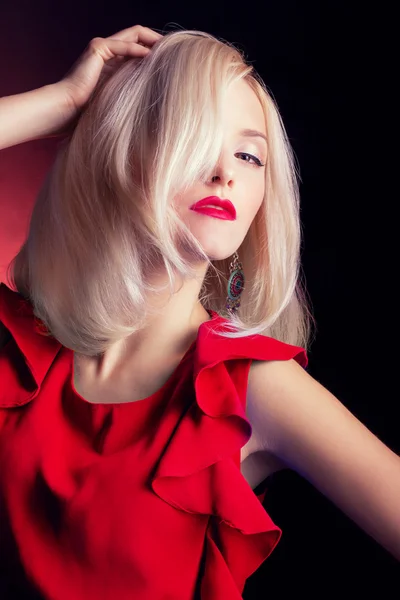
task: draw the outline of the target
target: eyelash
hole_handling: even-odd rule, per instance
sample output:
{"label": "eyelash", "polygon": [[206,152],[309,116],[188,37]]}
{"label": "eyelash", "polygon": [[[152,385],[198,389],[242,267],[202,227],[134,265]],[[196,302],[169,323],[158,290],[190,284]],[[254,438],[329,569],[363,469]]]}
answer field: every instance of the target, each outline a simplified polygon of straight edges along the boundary
{"label": "eyelash", "polygon": [[248,161],[243,161],[245,162],[249,162],[249,164],[253,164],[253,166],[260,167],[264,167],[265,165],[255,156],[251,154],[243,152],[240,152],[239,155],[243,155],[251,157],[255,162],[255,164]]}

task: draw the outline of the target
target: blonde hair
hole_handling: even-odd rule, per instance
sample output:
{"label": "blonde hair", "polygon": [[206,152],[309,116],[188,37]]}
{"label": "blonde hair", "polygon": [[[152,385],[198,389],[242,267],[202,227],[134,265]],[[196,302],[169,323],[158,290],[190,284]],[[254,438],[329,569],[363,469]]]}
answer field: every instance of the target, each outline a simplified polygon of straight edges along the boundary
{"label": "blonde hair", "polygon": [[[177,276],[184,280],[195,276],[194,268],[178,251],[177,240],[184,240],[197,255],[209,265],[199,296],[204,308],[214,310],[229,319],[228,328],[218,334],[230,338],[261,334],[307,348],[312,317],[300,275],[301,228],[299,214],[299,196],[294,158],[278,111],[262,80],[234,46],[200,31],[174,31],[161,38],[145,58],[128,60],[106,81],[100,82],[81,116],[72,136],[62,143],[35,204],[26,241],[8,267],[7,276],[20,294],[32,302],[35,316],[46,326],[49,334],[74,351],[91,356],[101,354],[114,342],[127,337],[144,326],[151,310],[146,301],[148,292],[174,290]],[[264,111],[268,143],[265,199],[238,251],[247,280],[237,315],[227,314],[225,308],[230,259],[211,261],[170,204],[171,197],[212,174],[222,149],[221,112],[222,99],[230,84],[243,78],[254,91]],[[168,284],[162,288],[150,283],[149,273],[161,262],[166,269]]]}

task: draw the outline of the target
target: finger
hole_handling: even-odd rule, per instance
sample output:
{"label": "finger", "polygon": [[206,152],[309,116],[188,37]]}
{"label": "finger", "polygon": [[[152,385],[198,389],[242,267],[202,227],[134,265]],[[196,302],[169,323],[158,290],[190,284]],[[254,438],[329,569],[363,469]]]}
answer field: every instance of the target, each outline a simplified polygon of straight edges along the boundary
{"label": "finger", "polygon": [[135,25],[135,26],[122,30],[121,31],[111,35],[109,39],[118,39],[127,41],[140,42],[145,44],[151,46],[158,40],[163,37],[163,35],[147,27],[144,27],[140,25]]}
{"label": "finger", "polygon": [[150,51],[150,49],[135,42],[119,40],[109,38],[105,39],[101,38],[96,38],[90,42],[90,47],[91,51],[97,54],[105,61],[115,58],[116,56],[145,57]]}

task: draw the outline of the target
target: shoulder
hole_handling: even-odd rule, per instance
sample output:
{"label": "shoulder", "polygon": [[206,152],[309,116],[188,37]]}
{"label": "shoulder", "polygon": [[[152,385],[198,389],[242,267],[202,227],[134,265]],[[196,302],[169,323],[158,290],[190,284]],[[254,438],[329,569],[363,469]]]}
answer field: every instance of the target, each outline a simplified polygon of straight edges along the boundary
{"label": "shoulder", "polygon": [[293,404],[301,403],[301,398],[309,394],[310,381],[315,381],[293,357],[286,360],[253,360],[250,367],[248,380],[246,404],[248,416],[252,425],[254,437],[257,441],[257,449],[270,452],[276,451],[280,427],[293,413]]}
{"label": "shoulder", "polygon": [[285,455],[288,450],[295,442],[310,443],[321,436],[321,442],[328,437],[329,429],[335,432],[335,425],[348,426],[354,425],[358,421],[338,399],[326,388],[313,377],[293,359],[286,360],[254,361],[250,370],[247,394],[248,408],[251,420],[255,424],[262,448]]}
{"label": "shoulder", "polygon": [[41,322],[35,317],[31,303],[19,294],[7,287],[4,283],[0,283],[0,350],[5,350],[0,353],[0,373],[2,385],[0,387],[0,408],[8,408],[23,405],[36,397],[47,374],[57,354],[61,348],[61,344],[51,336],[43,335]]}

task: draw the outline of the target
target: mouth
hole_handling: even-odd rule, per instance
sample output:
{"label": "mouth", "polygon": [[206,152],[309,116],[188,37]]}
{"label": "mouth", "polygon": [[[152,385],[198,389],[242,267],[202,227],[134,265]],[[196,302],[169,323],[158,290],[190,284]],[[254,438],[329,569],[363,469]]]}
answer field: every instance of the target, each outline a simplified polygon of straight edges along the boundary
{"label": "mouth", "polygon": [[236,211],[234,206],[230,200],[222,199],[216,196],[210,196],[198,201],[191,206],[190,210],[204,214],[213,217],[219,218],[225,220],[236,220]]}

